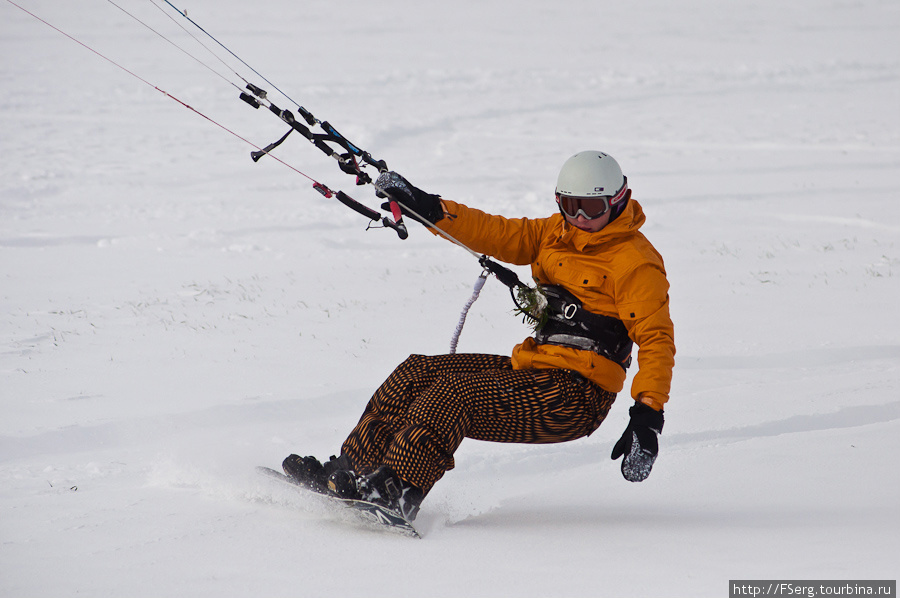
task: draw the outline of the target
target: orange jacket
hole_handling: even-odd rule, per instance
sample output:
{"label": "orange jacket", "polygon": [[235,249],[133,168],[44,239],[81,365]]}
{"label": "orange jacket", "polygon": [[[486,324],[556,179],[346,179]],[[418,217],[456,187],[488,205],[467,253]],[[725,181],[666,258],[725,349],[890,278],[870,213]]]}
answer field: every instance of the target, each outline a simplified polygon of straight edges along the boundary
{"label": "orange jacket", "polygon": [[[640,205],[633,198],[621,215],[599,232],[589,233],[567,224],[561,214],[539,219],[512,219],[491,215],[455,202],[443,200],[445,216],[437,226],[476,252],[489,255],[501,261],[519,265],[531,265],[533,277],[538,283],[559,285],[578,297],[588,311],[618,318],[624,323],[631,339],[638,345],[638,371],[632,383],[632,397],[660,411],[669,395],[675,350],[673,326],[669,313],[668,285],[662,257],[638,229],[646,220]],[[515,369],[560,368],[577,371],[606,390],[618,393],[623,389],[626,374],[620,366],[594,352],[548,344],[538,345],[533,338],[527,338],[513,349],[512,360]]]}

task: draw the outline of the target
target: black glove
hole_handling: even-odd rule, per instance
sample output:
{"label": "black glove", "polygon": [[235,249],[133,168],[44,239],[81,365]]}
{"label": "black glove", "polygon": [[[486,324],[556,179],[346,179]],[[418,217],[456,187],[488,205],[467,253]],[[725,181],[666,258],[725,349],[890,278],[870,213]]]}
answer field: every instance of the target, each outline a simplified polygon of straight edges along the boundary
{"label": "black glove", "polygon": [[654,409],[642,403],[637,403],[629,409],[631,419],[622,436],[615,445],[610,458],[615,460],[624,455],[621,467],[622,474],[626,480],[633,482],[640,482],[646,479],[649,475],[658,453],[658,441],[657,436],[662,430],[664,422],[663,412]]}
{"label": "black glove", "polygon": [[[421,222],[422,218],[431,223],[436,223],[444,217],[443,208],[440,200],[440,196],[426,193],[411,184],[403,177],[395,172],[381,172],[374,184],[377,196],[383,198],[390,198],[401,204],[401,210],[403,214]],[[382,209],[389,210],[389,204],[382,204]]]}

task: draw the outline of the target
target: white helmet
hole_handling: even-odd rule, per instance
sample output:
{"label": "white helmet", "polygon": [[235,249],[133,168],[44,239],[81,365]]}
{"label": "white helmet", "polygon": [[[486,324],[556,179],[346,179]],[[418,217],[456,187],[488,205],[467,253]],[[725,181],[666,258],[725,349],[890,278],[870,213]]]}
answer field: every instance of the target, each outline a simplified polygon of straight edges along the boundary
{"label": "white helmet", "polygon": [[[561,168],[558,178],[555,194],[576,197],[590,197],[605,196],[611,198],[620,199],[616,196],[623,196],[626,185],[626,180],[619,165],[614,158],[603,152],[597,151],[584,151],[576,154],[568,159]],[[618,201],[609,202],[614,205]]]}

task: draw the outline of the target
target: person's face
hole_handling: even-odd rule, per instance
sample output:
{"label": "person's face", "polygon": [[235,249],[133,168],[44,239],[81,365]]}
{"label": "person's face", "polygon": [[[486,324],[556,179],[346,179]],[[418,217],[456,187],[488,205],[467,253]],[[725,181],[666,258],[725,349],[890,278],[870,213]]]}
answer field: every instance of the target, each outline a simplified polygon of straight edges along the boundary
{"label": "person's face", "polygon": [[610,221],[612,210],[607,210],[603,215],[596,218],[590,219],[580,213],[574,218],[564,213],[563,214],[568,223],[586,232],[593,233],[602,230]]}

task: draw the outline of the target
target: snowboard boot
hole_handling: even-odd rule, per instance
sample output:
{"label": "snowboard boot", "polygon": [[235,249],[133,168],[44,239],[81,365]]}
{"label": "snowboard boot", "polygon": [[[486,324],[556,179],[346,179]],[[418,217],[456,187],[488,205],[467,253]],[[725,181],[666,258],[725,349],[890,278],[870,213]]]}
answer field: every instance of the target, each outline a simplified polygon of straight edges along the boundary
{"label": "snowboard boot", "polygon": [[413,486],[401,479],[387,466],[383,466],[367,476],[360,476],[350,470],[337,470],[328,477],[327,484],[329,493],[339,498],[359,500],[375,503],[400,513],[406,520],[412,522],[417,516],[420,505],[424,498],[423,490]]}
{"label": "snowboard boot", "polygon": [[293,454],[284,460],[282,467],[286,475],[292,478],[297,484],[319,493],[327,493],[327,479],[334,471],[351,469],[349,459],[343,455],[339,457],[332,456],[329,461],[323,464],[316,458],[312,456],[301,457]]}

